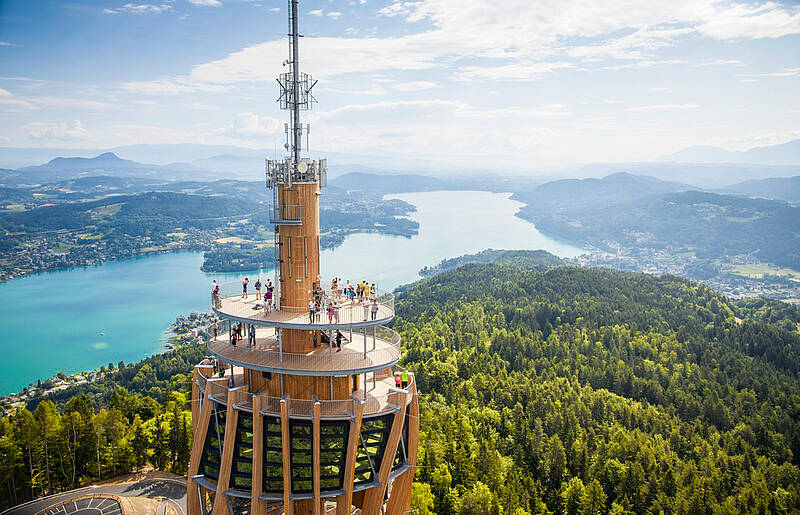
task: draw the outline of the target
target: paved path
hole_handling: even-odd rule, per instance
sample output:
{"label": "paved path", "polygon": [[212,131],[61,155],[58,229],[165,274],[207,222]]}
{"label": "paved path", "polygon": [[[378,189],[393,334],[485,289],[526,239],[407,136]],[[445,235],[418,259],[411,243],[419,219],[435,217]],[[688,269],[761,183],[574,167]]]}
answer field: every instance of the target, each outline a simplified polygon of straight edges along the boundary
{"label": "paved path", "polygon": [[[36,500],[4,511],[1,515],[33,515],[54,505],[63,505],[72,499],[91,494],[111,494],[123,497],[142,497],[158,499],[163,499],[157,510],[157,514],[163,514],[167,503],[171,505],[182,515],[186,513],[186,483],[175,479],[163,478],[151,478],[127,483],[92,486],[70,491]],[[81,515],[80,507],[76,507],[73,502],[61,510],[54,511],[54,515],[61,515],[67,513],[71,515]],[[93,510],[93,515],[98,512]]]}

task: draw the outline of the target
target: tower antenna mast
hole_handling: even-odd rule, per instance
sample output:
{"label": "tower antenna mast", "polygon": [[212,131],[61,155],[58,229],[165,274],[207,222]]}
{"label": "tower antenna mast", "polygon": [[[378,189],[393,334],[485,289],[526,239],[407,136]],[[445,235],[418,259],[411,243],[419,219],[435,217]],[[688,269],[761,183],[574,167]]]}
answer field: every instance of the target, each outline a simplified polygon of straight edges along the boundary
{"label": "tower antenna mast", "polygon": [[295,170],[299,162],[302,142],[302,125],[300,119],[300,105],[298,101],[300,97],[300,86],[299,44],[298,0],[289,0],[290,40],[290,49],[293,80],[291,85],[293,89],[292,94],[294,101],[291,106],[292,130],[293,135],[292,142],[292,159]]}
{"label": "tower antenna mast", "polygon": [[277,80],[280,86],[280,95],[278,101],[282,109],[289,111],[289,124],[287,128],[287,140],[286,147],[290,154],[290,164],[292,173],[296,174],[301,167],[303,146],[302,144],[304,129],[308,137],[309,125],[304,128],[301,119],[300,111],[311,109],[315,99],[312,94],[312,89],[316,83],[311,76],[300,71],[299,40],[302,36],[299,32],[298,11],[298,0],[288,0],[289,24],[289,58],[283,65],[291,65],[290,71],[281,74]]}

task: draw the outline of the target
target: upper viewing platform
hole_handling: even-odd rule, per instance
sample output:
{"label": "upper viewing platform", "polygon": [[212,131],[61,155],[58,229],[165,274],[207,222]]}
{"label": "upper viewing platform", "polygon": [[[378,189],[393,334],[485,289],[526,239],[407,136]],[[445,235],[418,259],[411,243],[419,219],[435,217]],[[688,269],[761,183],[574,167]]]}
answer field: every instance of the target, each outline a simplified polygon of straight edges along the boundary
{"label": "upper viewing platform", "polygon": [[[249,282],[248,291],[245,297],[242,283],[229,283],[220,285],[220,296],[212,295],[212,308],[220,317],[256,325],[277,327],[285,329],[312,329],[316,330],[343,329],[384,325],[394,319],[394,294],[379,290],[371,299],[361,300],[349,298],[340,291],[333,291],[327,298],[327,304],[314,311],[313,316],[309,306],[282,306],[276,310],[274,298],[270,307],[264,299],[258,299],[253,282]],[[266,290],[262,287],[262,297]]]}

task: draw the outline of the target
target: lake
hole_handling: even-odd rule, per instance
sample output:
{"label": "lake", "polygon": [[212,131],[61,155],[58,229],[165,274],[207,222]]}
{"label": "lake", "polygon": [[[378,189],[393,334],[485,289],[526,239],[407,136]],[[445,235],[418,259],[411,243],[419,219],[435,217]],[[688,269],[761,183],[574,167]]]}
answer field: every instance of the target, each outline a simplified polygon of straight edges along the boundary
{"label": "lake", "polygon": [[[16,391],[39,378],[43,380],[59,371],[74,373],[121,361],[130,363],[163,350],[162,338],[165,329],[181,314],[208,309],[211,279],[223,282],[237,280],[241,274],[209,274],[201,271],[202,253],[183,252],[107,262],[98,266],[42,273],[0,284],[0,323],[6,328],[0,341],[6,367],[0,377],[0,395]],[[444,259],[487,249],[544,249],[563,257],[573,257],[586,251],[568,243],[543,235],[531,224],[514,216],[521,203],[509,199],[510,195],[485,192],[426,192],[386,196],[407,201],[418,208],[410,217],[420,223],[419,235],[409,238],[372,234],[352,234],[336,249],[321,252],[322,272],[327,278],[335,275],[354,282],[367,279],[388,290],[420,278],[417,272],[426,265],[432,266]],[[272,277],[272,271],[264,270],[264,277]]]}

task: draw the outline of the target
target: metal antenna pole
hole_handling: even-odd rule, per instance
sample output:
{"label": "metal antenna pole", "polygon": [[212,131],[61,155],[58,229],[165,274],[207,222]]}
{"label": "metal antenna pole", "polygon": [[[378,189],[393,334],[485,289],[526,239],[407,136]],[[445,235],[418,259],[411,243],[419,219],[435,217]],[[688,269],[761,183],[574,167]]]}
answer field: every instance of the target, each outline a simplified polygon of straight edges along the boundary
{"label": "metal antenna pole", "polygon": [[300,95],[299,48],[298,41],[299,37],[298,18],[298,0],[291,0],[291,19],[292,29],[290,34],[291,40],[293,87],[292,95],[293,99],[292,111],[293,133],[293,162],[295,171],[300,160],[300,156],[302,141],[302,126],[300,122]]}

